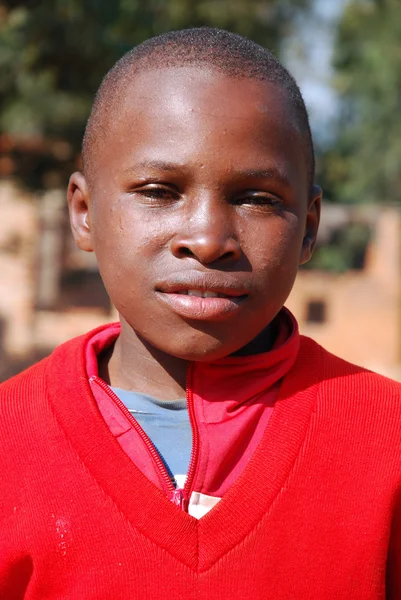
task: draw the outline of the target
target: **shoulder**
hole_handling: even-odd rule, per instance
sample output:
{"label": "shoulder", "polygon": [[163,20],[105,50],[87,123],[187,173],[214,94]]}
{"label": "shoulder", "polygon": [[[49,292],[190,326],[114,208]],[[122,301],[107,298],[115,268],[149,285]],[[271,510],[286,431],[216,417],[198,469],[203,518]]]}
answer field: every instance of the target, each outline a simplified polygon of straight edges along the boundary
{"label": "shoulder", "polygon": [[401,383],[378,374],[365,368],[349,362],[329,352],[312,339],[305,336],[301,336],[301,347],[300,352],[312,358],[318,371],[317,375],[320,381],[329,386],[340,387],[342,389],[352,387],[353,391],[360,389],[369,392],[373,391],[377,392],[381,390],[395,394],[401,401]]}
{"label": "shoulder", "polygon": [[330,353],[314,341],[301,335],[301,347],[300,352],[307,363],[307,369],[311,371],[318,387],[317,404],[317,412],[331,414],[334,419],[347,417],[349,421],[360,425],[365,422],[369,424],[368,430],[372,427],[391,429],[401,438],[401,383],[388,378],[346,361]]}
{"label": "shoulder", "polygon": [[0,384],[0,399],[21,394],[21,393],[30,395],[40,389],[45,380],[47,370],[53,366],[56,362],[64,362],[64,366],[68,370],[71,357],[75,354],[78,348],[81,344],[85,336],[82,336],[72,339],[58,346],[49,356],[18,374]]}
{"label": "shoulder", "polygon": [[8,380],[0,384],[0,423],[7,419],[14,420],[27,414],[32,417],[32,411],[38,412],[40,405],[46,402],[49,396],[63,395],[63,391],[66,387],[70,388],[73,383],[86,378],[86,372],[85,351],[90,340],[98,333],[111,326],[105,325],[80,336],[67,341],[56,348],[48,357]]}
{"label": "shoulder", "polygon": [[[37,392],[42,389],[44,382],[46,370],[50,359],[50,357],[48,357],[28,368],[22,372],[0,384],[0,400],[2,413],[5,409],[8,401],[15,402],[21,398],[21,399],[30,397]],[[15,404],[15,410],[19,407]]]}

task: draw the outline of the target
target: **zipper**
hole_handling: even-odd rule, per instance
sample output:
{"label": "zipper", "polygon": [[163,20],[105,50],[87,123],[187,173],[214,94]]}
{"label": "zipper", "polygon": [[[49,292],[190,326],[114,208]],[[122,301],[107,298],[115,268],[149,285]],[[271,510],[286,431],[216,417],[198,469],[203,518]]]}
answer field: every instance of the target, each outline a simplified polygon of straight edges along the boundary
{"label": "zipper", "polygon": [[107,393],[118,407],[140,437],[156,466],[161,476],[162,480],[163,490],[171,502],[185,511],[188,511],[189,494],[191,489],[193,478],[196,470],[199,447],[199,436],[196,424],[193,396],[191,385],[192,377],[192,362],[188,368],[186,382],[186,398],[190,422],[193,435],[191,457],[186,480],[184,488],[175,488],[160,456],[154,445],[146,433],[121,400],[113,391],[108,384],[96,376],[92,376],[89,381],[94,383]]}
{"label": "zipper", "polygon": [[138,434],[143,442],[156,465],[162,477],[162,481],[165,494],[172,500],[174,504],[177,504],[180,495],[175,493],[180,491],[175,488],[165,467],[160,457],[158,452],[150,439],[140,425],[128,410],[124,404],[108,385],[101,379],[95,376],[91,376],[90,381],[95,383],[104,391],[109,395],[127,419]]}
{"label": "zipper", "polygon": [[187,478],[183,489],[186,502],[188,503],[195,473],[198,461],[199,451],[199,433],[196,421],[195,409],[194,405],[192,380],[193,378],[193,363],[191,362],[188,367],[186,381],[186,398],[190,423],[192,431],[192,446],[190,462],[188,469]]}

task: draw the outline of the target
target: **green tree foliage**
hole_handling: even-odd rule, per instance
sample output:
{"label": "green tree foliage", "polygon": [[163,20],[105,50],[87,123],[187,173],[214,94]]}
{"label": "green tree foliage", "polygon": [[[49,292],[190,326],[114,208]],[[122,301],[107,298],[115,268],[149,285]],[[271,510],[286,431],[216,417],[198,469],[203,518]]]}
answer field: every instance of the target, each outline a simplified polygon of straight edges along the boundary
{"label": "green tree foliage", "polygon": [[322,177],[332,200],[344,202],[389,202],[401,204],[401,0],[350,0],[340,23],[335,51],[334,64],[336,71],[335,83],[339,92],[341,101],[341,112],[338,124],[338,135],[334,147],[328,151],[322,162]]}
{"label": "green tree foliage", "polygon": [[330,237],[324,244],[318,244],[317,248],[309,262],[305,264],[304,269],[315,269],[339,273],[343,273],[349,270],[359,270],[365,268],[366,251],[372,235],[370,227],[366,224],[358,221],[351,221],[344,226],[333,228],[331,232]]}
{"label": "green tree foliage", "polygon": [[170,30],[194,26],[210,25],[225,28],[245,35],[277,52],[282,39],[288,32],[298,11],[307,7],[309,0],[45,0],[0,1],[0,126],[3,133],[3,146],[12,157],[15,172],[25,184],[38,188],[64,184],[66,178],[76,163],[83,131],[94,94],[104,74],[123,53],[146,38]]}

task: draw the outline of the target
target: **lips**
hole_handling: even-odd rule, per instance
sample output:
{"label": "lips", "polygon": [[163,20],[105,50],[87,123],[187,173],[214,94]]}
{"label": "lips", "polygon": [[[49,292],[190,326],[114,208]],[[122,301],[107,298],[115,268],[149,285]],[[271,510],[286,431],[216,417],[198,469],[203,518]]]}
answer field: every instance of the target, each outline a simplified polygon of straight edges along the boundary
{"label": "lips", "polygon": [[194,297],[213,298],[227,298],[232,297],[228,294],[225,294],[216,292],[209,290],[181,290],[177,292],[177,293],[181,295],[186,295]]}
{"label": "lips", "polygon": [[201,277],[200,276],[188,277],[185,282],[181,276],[171,281],[164,282],[157,286],[156,292],[161,301],[168,305],[175,313],[184,318],[199,320],[220,320],[233,316],[247,299],[248,295],[246,288],[233,285],[228,281],[216,281],[214,276]]}

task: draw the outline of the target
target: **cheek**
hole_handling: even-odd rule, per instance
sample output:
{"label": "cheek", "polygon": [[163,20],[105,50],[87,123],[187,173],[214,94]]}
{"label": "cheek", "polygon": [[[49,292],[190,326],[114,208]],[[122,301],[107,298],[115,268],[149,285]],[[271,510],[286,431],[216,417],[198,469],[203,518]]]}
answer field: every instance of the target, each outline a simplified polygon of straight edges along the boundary
{"label": "cheek", "polygon": [[163,232],[163,222],[147,212],[139,210],[135,205],[133,200],[122,198],[110,203],[104,202],[99,204],[99,209],[94,211],[92,227],[93,231],[95,252],[98,257],[102,256],[118,258],[119,256],[123,260],[137,260],[137,256],[150,255],[165,243]]}
{"label": "cheek", "polygon": [[116,203],[115,208],[97,212],[92,222],[93,244],[100,272],[107,290],[114,304],[118,296],[120,306],[126,305],[139,294],[149,287],[153,270],[164,254],[168,239],[160,219],[152,219],[147,215],[133,214],[133,210],[126,210],[122,203]]}
{"label": "cheek", "polygon": [[283,217],[278,217],[271,221],[264,227],[254,228],[251,232],[243,246],[245,252],[249,258],[255,274],[259,280],[265,280],[266,284],[270,284],[273,277],[276,279],[275,284],[284,283],[295,276],[299,265],[303,239],[303,229],[299,218],[292,213]]}

